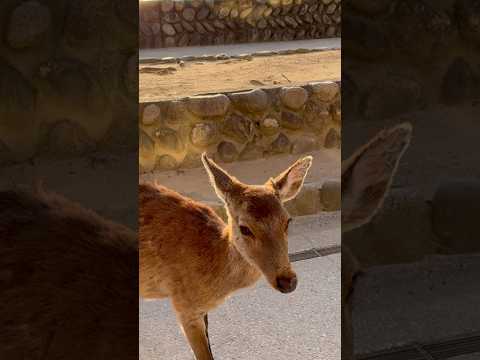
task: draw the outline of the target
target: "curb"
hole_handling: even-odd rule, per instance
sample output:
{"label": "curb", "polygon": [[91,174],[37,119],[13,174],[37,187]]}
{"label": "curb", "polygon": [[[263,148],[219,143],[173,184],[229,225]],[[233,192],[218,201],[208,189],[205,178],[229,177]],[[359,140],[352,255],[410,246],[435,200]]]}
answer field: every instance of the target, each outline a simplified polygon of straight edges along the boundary
{"label": "curb", "polygon": [[189,56],[174,57],[152,58],[139,59],[139,65],[148,64],[171,64],[183,61],[183,62],[190,61],[208,61],[212,62],[232,59],[239,60],[245,60],[250,61],[254,57],[266,57],[284,55],[301,54],[317,52],[332,51],[340,50],[340,47],[324,47],[326,48],[312,49],[308,49],[304,48],[275,51],[259,51],[248,54],[231,55],[223,54],[211,55]]}

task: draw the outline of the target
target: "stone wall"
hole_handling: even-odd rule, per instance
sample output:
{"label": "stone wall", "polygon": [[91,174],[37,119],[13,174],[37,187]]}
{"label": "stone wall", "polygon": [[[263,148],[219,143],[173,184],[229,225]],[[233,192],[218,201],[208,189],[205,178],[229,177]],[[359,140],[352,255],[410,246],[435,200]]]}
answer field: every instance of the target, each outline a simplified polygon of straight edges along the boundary
{"label": "stone wall", "polygon": [[137,34],[138,22],[135,15],[139,4],[131,1],[78,1],[6,0],[0,2],[0,126],[0,163],[18,162],[38,156],[74,156],[99,149],[103,147],[136,148],[136,138],[132,139],[132,131],[136,131],[138,110],[138,43]]}
{"label": "stone wall", "polygon": [[321,148],[340,148],[341,113],[340,104],[340,82],[317,82],[301,86],[264,88],[240,92],[195,96],[182,99],[140,104],[140,140],[140,171],[167,170],[200,166],[200,154],[205,150],[218,162],[229,162],[271,156],[276,154],[291,153],[299,154]]}
{"label": "stone wall", "polygon": [[365,120],[383,120],[406,112],[419,110],[431,105],[440,104],[452,105],[475,101],[480,99],[480,20],[480,2],[476,0],[392,0],[373,1],[363,0],[351,0],[343,3],[342,74],[346,114],[352,114],[352,121]]}
{"label": "stone wall", "polygon": [[140,2],[140,48],[156,48],[182,46],[231,44],[235,43],[285,40],[308,39],[340,36],[341,30],[341,0],[178,0],[151,0]]}

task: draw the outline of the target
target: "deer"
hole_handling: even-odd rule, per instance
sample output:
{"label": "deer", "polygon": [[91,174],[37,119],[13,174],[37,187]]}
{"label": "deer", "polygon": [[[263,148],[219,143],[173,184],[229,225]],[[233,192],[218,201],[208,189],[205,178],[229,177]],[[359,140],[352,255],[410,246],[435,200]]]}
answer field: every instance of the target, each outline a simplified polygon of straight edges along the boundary
{"label": "deer", "polygon": [[298,160],[280,174],[261,185],[248,185],[241,182],[203,153],[201,159],[216,194],[225,207],[227,218],[226,223],[209,207],[158,184],[139,183],[139,244],[140,258],[139,285],[141,297],[145,299],[170,299],[179,324],[197,360],[214,360],[208,333],[208,312],[219,306],[237,290],[253,286],[263,275],[272,288],[284,294],[291,293],[296,289],[298,280],[290,262],[288,252],[288,229],[291,219],[283,205],[299,193],[312,162],[312,157],[308,156]]}
{"label": "deer", "polygon": [[[385,129],[381,131],[369,141],[358,149],[346,160],[342,161],[341,177],[342,181],[342,234],[357,228],[370,222],[381,208],[388,193],[397,170],[400,160],[410,143],[412,131],[411,123],[403,123],[389,129]],[[342,243],[342,296],[341,300],[342,318],[342,359],[349,360],[354,360],[354,336],[352,318],[353,297],[356,281],[364,272],[362,266],[351,249],[347,245]]]}
{"label": "deer", "polygon": [[136,233],[124,226],[105,219],[96,213],[55,193],[37,189],[16,189],[0,191],[0,304],[0,358],[12,360],[27,359],[110,359],[131,360],[138,359],[138,243]]}

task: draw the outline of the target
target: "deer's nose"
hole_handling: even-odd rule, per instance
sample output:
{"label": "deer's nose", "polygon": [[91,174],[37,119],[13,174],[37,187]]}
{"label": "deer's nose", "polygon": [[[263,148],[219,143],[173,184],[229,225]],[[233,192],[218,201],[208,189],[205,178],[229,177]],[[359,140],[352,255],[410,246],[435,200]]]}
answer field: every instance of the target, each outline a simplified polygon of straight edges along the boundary
{"label": "deer's nose", "polygon": [[281,292],[284,293],[288,293],[292,292],[296,289],[297,285],[297,279],[296,275],[295,275],[287,277],[285,276],[280,276],[276,278],[277,289]]}

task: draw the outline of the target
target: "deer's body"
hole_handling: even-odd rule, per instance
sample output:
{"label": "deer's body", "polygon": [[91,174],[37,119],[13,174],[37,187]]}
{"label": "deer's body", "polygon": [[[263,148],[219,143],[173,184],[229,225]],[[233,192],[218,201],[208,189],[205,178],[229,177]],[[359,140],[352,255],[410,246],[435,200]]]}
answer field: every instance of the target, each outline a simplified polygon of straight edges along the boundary
{"label": "deer's body", "polygon": [[139,188],[140,199],[139,234],[140,260],[140,294],[145,298],[170,298],[181,326],[198,360],[213,360],[208,337],[207,313],[219,305],[236,290],[253,285],[263,274],[272,287],[285,294],[295,290],[297,282],[296,273],[292,270],[288,255],[287,229],[290,219],[282,203],[291,199],[299,192],[311,162],[310,157],[299,160],[283,173],[263,185],[246,185],[233,178],[204,154],[202,160],[217,194],[224,203],[227,211],[228,220],[225,224],[210,208],[163,187],[143,184]]}
{"label": "deer's body", "polygon": [[17,191],[5,191],[0,193],[0,358],[12,360],[23,359],[109,359],[132,360],[138,358],[138,333],[137,301],[138,251],[135,233],[120,225],[112,223],[85,209],[61,197],[43,192],[33,193]]}
{"label": "deer's body", "polygon": [[139,218],[141,267],[140,274],[140,292],[144,298],[157,298],[170,297],[177,310],[184,314],[191,311],[194,317],[196,312],[205,313],[222,303],[226,297],[236,290],[253,285],[259,278],[261,273],[241,256],[231,241],[229,229],[222,219],[210,208],[164,187],[142,184],[139,188],[140,214]]}

